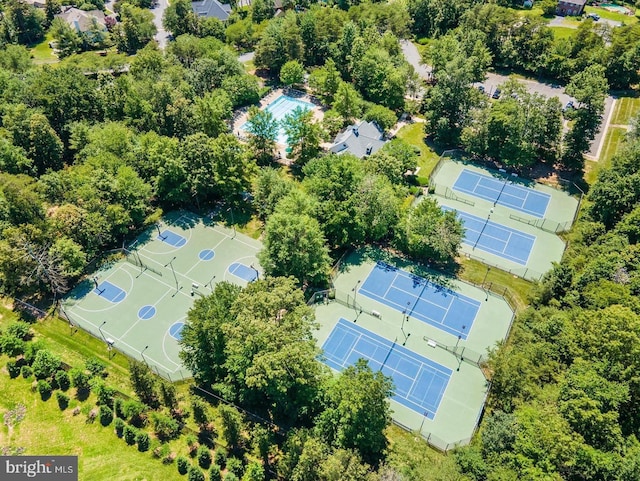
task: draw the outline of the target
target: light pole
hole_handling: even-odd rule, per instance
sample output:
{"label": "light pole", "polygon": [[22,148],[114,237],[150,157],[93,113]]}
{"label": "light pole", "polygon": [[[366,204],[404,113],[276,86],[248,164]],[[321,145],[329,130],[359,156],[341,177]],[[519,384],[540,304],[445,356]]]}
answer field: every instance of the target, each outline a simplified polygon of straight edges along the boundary
{"label": "light pole", "polygon": [[144,356],[144,352],[148,349],[149,345],[147,345],[141,352],[141,356],[146,365],[148,366],[148,364],[146,358]]}
{"label": "light pole", "polygon": [[419,431],[421,434],[423,426],[426,419],[428,413],[426,411],[424,412],[423,413],[423,419],[421,423],[421,425]]}
{"label": "light pole", "polygon": [[176,256],[174,256],[164,267],[170,266],[173,274],[174,279],[176,286],[176,292],[179,291],[179,286],[176,274],[173,266],[172,263],[176,258]]}
{"label": "light pole", "polygon": [[236,234],[235,222],[234,219],[233,208],[231,205],[227,210],[231,215],[231,220],[233,231],[233,238],[235,238]]}
{"label": "light pole", "polygon": [[101,335],[101,336],[105,342],[107,342],[103,332],[101,328],[105,325],[107,321],[103,321],[103,322],[98,328]]}
{"label": "light pole", "polygon": [[255,271],[256,275],[256,280],[260,279],[259,278],[259,272],[257,268],[252,264],[249,266]]}
{"label": "light pole", "polygon": [[462,326],[462,330],[461,332],[458,336],[458,338],[454,350],[457,351],[458,346],[462,336],[466,327],[465,325]]}
{"label": "light pole", "polygon": [[356,284],[352,290],[354,293],[354,309],[356,306],[356,298],[359,285],[361,282],[361,280],[358,280]]}
{"label": "light pole", "polygon": [[485,296],[486,294],[485,301],[489,301],[488,300],[489,295],[488,290],[485,286],[487,278],[491,269],[491,267],[488,267],[486,272],[482,283],[482,287],[485,291]]}

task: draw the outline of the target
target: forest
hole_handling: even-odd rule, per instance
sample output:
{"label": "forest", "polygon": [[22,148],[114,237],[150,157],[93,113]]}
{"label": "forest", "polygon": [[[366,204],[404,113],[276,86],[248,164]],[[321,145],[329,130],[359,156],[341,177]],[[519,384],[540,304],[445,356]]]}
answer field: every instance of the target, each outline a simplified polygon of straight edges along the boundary
{"label": "forest", "polygon": [[[234,207],[237,224],[264,241],[259,260],[269,277],[244,289],[223,282],[191,310],[183,342],[183,361],[193,372],[197,385],[290,433],[278,443],[278,462],[262,454],[281,479],[640,480],[639,407],[640,314],[638,261],[640,133],[635,125],[608,167],[602,167],[591,187],[582,182],[584,155],[599,130],[608,91],[633,89],[640,79],[640,26],[634,22],[614,28],[584,19],[569,37],[558,38],[546,23],[555,3],[543,0],[541,16],[504,1],[447,3],[442,0],[287,2],[278,16],[271,0],[254,0],[250,7],[235,5],[227,22],[197,16],[188,0],[176,0],[165,10],[163,25],[173,36],[164,51],[152,40],[156,32],[150,2],[131,0],[115,2],[114,21],[80,34],[58,18],[62,6],[53,0],[42,9],[18,0],[3,0],[0,5],[0,288],[2,295],[50,305],[70,290],[108,250],[117,249],[169,211],[182,208],[205,214],[216,206]],[[374,121],[388,135],[402,114],[425,121],[423,136],[435,151],[460,147],[473,157],[526,174],[541,165],[569,176],[589,189],[562,262],[531,287],[529,306],[517,318],[510,338],[489,353],[492,388],[480,429],[472,444],[447,455],[456,464],[430,468],[403,460],[392,451],[384,432],[389,422],[389,380],[360,364],[332,379],[316,360],[313,313],[305,304],[305,294],[328,287],[332,265],[347,250],[367,244],[381,245],[414,260],[456,273],[463,227],[452,212],[443,212],[430,197],[415,204],[429,172],[412,175],[421,151],[398,137],[367,158],[323,153],[322,145],[355,120]],[[290,144],[290,165],[283,166],[276,155],[274,118],[255,106],[275,86],[305,88],[325,107],[322,123],[299,110],[284,120]],[[476,87],[490,69],[543,78],[563,85],[577,105],[566,113],[558,100],[529,92],[514,77],[502,86],[502,97],[492,101]],[[401,40],[415,40],[433,77],[425,82],[403,56]],[[26,351],[18,332],[2,332],[0,350],[15,357]],[[33,46],[53,40],[60,61],[42,64],[33,58]],[[245,140],[229,127],[239,109],[247,110],[253,126]],[[153,410],[172,407],[141,384],[139,400]],[[263,313],[276,307],[288,312],[275,328]],[[85,11],[106,9],[101,0],[76,6]],[[237,56],[254,50],[254,60],[244,65]]]}

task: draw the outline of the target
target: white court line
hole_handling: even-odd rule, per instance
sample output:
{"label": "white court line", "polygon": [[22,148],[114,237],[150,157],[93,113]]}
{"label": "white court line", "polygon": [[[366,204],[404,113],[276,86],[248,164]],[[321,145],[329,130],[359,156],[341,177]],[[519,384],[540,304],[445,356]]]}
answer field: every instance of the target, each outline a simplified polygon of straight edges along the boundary
{"label": "white court line", "polygon": [[[110,338],[115,338],[116,343],[114,345],[117,343],[128,347],[131,351],[140,353],[140,351],[124,341],[119,337],[109,333],[106,328],[102,330],[106,333],[110,335],[106,336]],[[170,373],[175,373],[181,368],[179,367],[173,370],[172,370],[161,363],[156,361],[152,357],[147,355],[146,358],[153,361],[156,364],[161,367],[165,370]],[[92,326],[97,329],[97,326],[92,322],[80,315],[76,315],[86,323]],[[92,334],[94,338],[98,338],[96,335]],[[179,365],[169,359],[173,364]],[[129,355],[126,352],[125,355]]]}
{"label": "white court line", "polygon": [[392,281],[390,282],[388,287],[385,293],[382,297],[385,299],[390,289],[393,287],[395,288],[394,284],[398,276],[398,273],[397,270]]}
{"label": "white court line", "polygon": [[[81,306],[76,303],[72,306],[77,308],[86,312],[104,312],[117,307],[119,303],[114,303],[107,301],[111,303],[107,307],[100,309],[88,309]],[[130,284],[128,292],[125,289],[125,293],[131,293],[133,289],[134,280],[130,273],[123,269],[124,264],[119,266],[112,271],[108,277],[103,280],[106,280],[117,272],[121,271],[128,275],[130,279]],[[93,287],[87,295],[94,293],[94,289]],[[115,286],[116,284],[111,283]],[[86,295],[84,299],[86,299]]]}
{"label": "white court line", "polygon": [[[198,256],[198,261],[194,264],[193,264],[191,268],[186,271],[184,275],[185,276],[202,263],[205,262],[209,262],[213,260],[213,258],[211,259],[206,260],[200,259]],[[214,259],[216,255],[217,256],[216,250],[223,241],[227,240],[223,238],[213,247],[211,249],[214,253]]]}
{"label": "white court line", "polygon": [[[122,337],[126,336],[138,323],[144,321],[149,320],[147,319],[141,319],[138,315],[138,320],[133,323],[134,324],[122,334]],[[157,313],[157,309],[156,307],[158,303],[162,301],[165,297],[171,293],[171,291],[167,290],[160,298],[155,301],[152,305],[156,310]]]}
{"label": "white court line", "polygon": [[[159,283],[164,285],[169,288],[168,292],[170,293],[176,290],[176,286],[174,285],[169,284],[165,282],[161,279],[159,277],[157,274],[152,274],[154,275],[149,274],[146,269],[140,274],[143,274],[154,280]],[[190,298],[190,295],[183,292],[180,288],[179,293],[185,296],[186,297]]]}

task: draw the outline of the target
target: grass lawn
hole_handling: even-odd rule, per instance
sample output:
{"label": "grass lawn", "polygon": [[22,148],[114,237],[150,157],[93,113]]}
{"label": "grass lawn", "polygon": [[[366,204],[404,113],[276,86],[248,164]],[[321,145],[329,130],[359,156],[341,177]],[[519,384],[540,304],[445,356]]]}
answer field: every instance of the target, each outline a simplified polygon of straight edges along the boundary
{"label": "grass lawn", "polygon": [[572,37],[576,34],[576,29],[568,27],[561,27],[554,26],[550,27],[552,31],[556,40],[563,39],[567,39]]}
{"label": "grass lawn", "polygon": [[416,123],[405,126],[399,130],[396,136],[401,139],[414,146],[418,147],[420,151],[420,155],[418,159],[418,166],[420,169],[417,176],[424,178],[428,177],[439,160],[439,155],[425,143],[424,124],[420,122],[416,122]]}
{"label": "grass lawn", "polygon": [[638,17],[631,15],[625,15],[621,13],[613,12],[607,10],[603,8],[589,6],[585,6],[585,13],[596,13],[602,18],[619,22],[621,22],[626,25],[630,25],[634,24],[638,22]]}
{"label": "grass lawn", "polygon": [[36,45],[31,49],[31,53],[33,60],[35,64],[40,64],[55,63],[59,61],[58,57],[53,53],[53,49],[49,46],[49,42],[53,41],[53,37],[51,33],[47,33],[44,39],[40,43]]}
{"label": "grass lawn", "polygon": [[519,312],[525,309],[529,303],[529,294],[533,283],[494,267],[489,268],[488,266],[476,260],[462,257],[459,260],[462,268],[459,274],[461,279],[477,284],[482,284],[483,280],[486,286],[490,286],[491,291],[504,296],[511,305]]}
{"label": "grass lawn", "polygon": [[626,129],[618,127],[610,127],[604,139],[604,146],[600,154],[599,163],[603,166],[609,166],[611,159],[620,146],[627,131]]}
{"label": "grass lawn", "polygon": [[626,125],[630,124],[631,119],[637,115],[640,110],[640,97],[621,97],[616,100],[616,106],[610,123],[617,125]]}
{"label": "grass lawn", "polygon": [[470,478],[460,474],[453,456],[442,454],[428,446],[421,438],[392,425],[387,430],[387,436],[389,440],[389,445],[387,463],[398,470],[404,479],[427,481],[465,481]]}
{"label": "grass lawn", "polygon": [[[23,421],[11,429],[4,424],[0,433],[0,446],[23,447],[26,455],[79,455],[79,479],[97,481],[135,481],[162,479],[169,481],[185,479],[178,474],[175,464],[163,465],[161,461],[152,457],[151,452],[141,453],[134,446],[127,446],[123,440],[117,438],[113,430],[113,425],[105,428],[97,421],[88,424],[86,414],[79,414],[73,417],[72,411],[75,406],[80,406],[84,413],[95,406],[95,399],[92,395],[87,401],[80,402],[72,398],[69,407],[64,411],[59,410],[55,395],[43,402],[38,394],[31,391],[31,381],[22,378],[10,379],[4,368],[0,374],[0,408],[3,414],[20,403],[26,407],[26,414]],[[4,366],[8,358],[3,355],[0,360]],[[72,397],[74,389],[70,389],[67,394]]]}

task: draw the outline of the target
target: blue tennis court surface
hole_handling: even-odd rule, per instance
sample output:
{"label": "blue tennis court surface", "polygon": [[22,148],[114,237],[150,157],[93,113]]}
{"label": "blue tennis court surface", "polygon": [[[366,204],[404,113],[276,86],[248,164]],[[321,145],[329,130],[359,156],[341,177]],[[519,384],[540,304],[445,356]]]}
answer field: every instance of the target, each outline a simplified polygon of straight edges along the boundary
{"label": "blue tennis court surface", "polygon": [[175,247],[181,247],[185,245],[187,241],[184,237],[176,233],[169,230],[163,230],[156,238],[160,240]]}
{"label": "blue tennis court surface", "polygon": [[169,330],[169,334],[175,339],[179,341],[182,337],[181,338],[181,333],[184,327],[184,323],[180,322],[177,322],[170,326]]}
{"label": "blue tennis court surface", "polygon": [[509,183],[509,182],[489,176],[480,174],[467,169],[463,169],[453,186],[454,190],[470,194],[483,199],[532,215],[539,218],[543,218],[547,209],[551,196],[545,193],[539,192],[529,188]]}
{"label": "blue tennis court surface", "polygon": [[[399,311],[408,313],[411,317],[427,323],[456,336],[466,339],[480,307],[480,302],[433,283],[425,279],[384,263],[378,262],[358,291],[358,293],[382,303]],[[398,324],[403,319],[398,316]]]}
{"label": "blue tennis court surface", "polygon": [[494,254],[522,265],[526,265],[536,240],[535,236],[505,226],[467,213],[458,211],[456,216],[464,222],[465,235],[463,241],[465,244],[473,246],[481,250]]}
{"label": "blue tennis court surface", "polygon": [[102,297],[113,303],[117,303],[123,300],[126,296],[125,291],[113,284],[108,281],[103,281],[92,291]]}
{"label": "blue tennis court surface", "polygon": [[232,263],[228,269],[230,273],[248,282],[252,282],[258,278],[258,272],[253,268],[245,265],[241,263]]}
{"label": "blue tennis court surface", "polygon": [[430,419],[434,418],[450,378],[452,370],[417,354],[402,346],[381,337],[374,333],[341,318],[336,325],[323,345],[324,354],[322,360],[329,366],[339,371],[356,363],[359,358],[367,359],[371,370],[380,371],[394,380],[394,394],[392,399]]}

